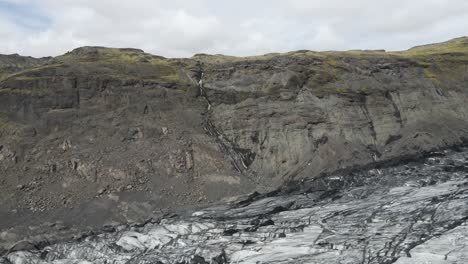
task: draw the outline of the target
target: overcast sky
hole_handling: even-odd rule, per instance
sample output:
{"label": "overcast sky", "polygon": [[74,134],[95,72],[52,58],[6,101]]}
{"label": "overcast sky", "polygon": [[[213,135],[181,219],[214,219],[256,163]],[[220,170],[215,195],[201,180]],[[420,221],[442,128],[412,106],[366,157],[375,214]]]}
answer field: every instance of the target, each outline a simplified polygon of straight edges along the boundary
{"label": "overcast sky", "polygon": [[140,48],[148,52],[168,57],[188,57],[196,53],[226,54],[243,56],[303,49],[316,50],[378,49],[401,50],[416,45],[437,42],[468,35],[468,0],[277,0],[124,0],[0,0],[0,54],[17,53],[34,56],[54,56],[84,45]]}

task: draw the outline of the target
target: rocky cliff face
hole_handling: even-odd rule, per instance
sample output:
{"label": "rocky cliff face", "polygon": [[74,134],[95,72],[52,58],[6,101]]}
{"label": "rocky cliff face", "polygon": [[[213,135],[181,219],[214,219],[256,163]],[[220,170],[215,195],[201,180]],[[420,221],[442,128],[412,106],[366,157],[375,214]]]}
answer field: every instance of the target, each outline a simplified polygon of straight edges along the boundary
{"label": "rocky cliff face", "polygon": [[[5,175],[2,179],[2,200],[4,204],[40,210],[73,205],[100,195],[112,192],[132,191],[153,192],[156,198],[167,197],[168,203],[180,203],[211,199],[226,195],[232,195],[243,188],[243,180],[236,174],[212,137],[205,130],[205,120],[206,104],[202,98],[195,97],[199,91],[188,64],[151,55],[131,49],[81,48],[61,57],[55,58],[47,64],[7,77],[0,83],[0,103],[2,146],[0,152],[1,168]],[[215,191],[204,194],[205,182],[207,187]]]}
{"label": "rocky cliff face", "polygon": [[284,55],[272,55],[265,58],[227,62],[207,66],[206,83],[210,100],[213,105],[211,115],[216,126],[241,149],[248,152],[250,169],[261,175],[262,179],[269,182],[273,180],[279,184],[291,179],[311,177],[345,168],[398,158],[452,145],[460,144],[467,141],[468,115],[467,101],[468,59],[466,53],[454,50],[468,45],[468,39],[459,39],[440,46],[423,47],[400,53],[364,52],[333,53],[295,52]]}
{"label": "rocky cliff face", "polygon": [[[199,54],[189,59],[169,59],[145,53],[141,50],[83,47],[56,58],[36,59],[14,56],[0,59],[1,80],[0,85],[0,212],[5,219],[16,219],[10,215],[23,212],[79,208],[81,204],[116,193],[124,193],[126,205],[116,207],[122,217],[114,221],[127,220],[128,204],[144,201],[149,203],[131,209],[147,212],[157,208],[209,202],[259,189],[264,191],[336,171],[399,160],[432,150],[466,143],[468,138],[468,38],[460,38],[442,44],[419,47],[402,52],[367,51],[323,52],[300,51],[244,58]],[[1,228],[10,227],[12,222],[4,221]]]}

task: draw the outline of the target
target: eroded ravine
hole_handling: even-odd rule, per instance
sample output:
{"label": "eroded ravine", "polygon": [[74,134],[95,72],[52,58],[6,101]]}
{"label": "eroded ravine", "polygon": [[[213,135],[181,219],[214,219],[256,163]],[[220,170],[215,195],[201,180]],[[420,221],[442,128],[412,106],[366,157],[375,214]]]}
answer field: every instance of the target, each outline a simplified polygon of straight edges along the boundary
{"label": "eroded ravine", "polygon": [[212,120],[212,111],[211,102],[206,91],[205,92],[204,85],[205,81],[203,77],[204,77],[204,70],[202,65],[199,61],[197,65],[198,68],[195,76],[199,87],[199,96],[203,98],[206,102],[207,106],[206,112],[204,114],[204,129],[210,136],[214,138],[218,145],[220,149],[226,156],[230,161],[235,170],[243,175],[250,176],[251,180],[253,173],[249,168],[253,158],[250,156],[254,155],[248,150],[243,153],[241,149],[234,143],[230,140],[213,124]]}

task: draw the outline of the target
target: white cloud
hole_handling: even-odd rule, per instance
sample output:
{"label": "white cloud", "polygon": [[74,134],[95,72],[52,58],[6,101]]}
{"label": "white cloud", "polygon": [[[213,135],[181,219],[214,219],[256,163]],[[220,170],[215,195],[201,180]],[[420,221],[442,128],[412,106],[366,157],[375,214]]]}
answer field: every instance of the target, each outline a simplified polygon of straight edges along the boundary
{"label": "white cloud", "polygon": [[[234,1],[198,0],[136,0],[130,1],[106,0],[5,0],[9,5],[0,5],[0,53],[18,53],[36,56],[58,55],[79,46],[88,45],[141,48],[155,54],[171,57],[189,56],[201,52],[246,56],[270,52],[281,52],[298,49],[328,50],[333,49],[404,49],[414,45],[440,41],[468,34],[468,0],[386,0],[376,1],[368,0],[328,1],[310,0],[242,0]],[[37,27],[26,27],[35,21],[41,25]],[[17,21],[27,21],[26,26]],[[18,9],[27,11],[18,14]]]}

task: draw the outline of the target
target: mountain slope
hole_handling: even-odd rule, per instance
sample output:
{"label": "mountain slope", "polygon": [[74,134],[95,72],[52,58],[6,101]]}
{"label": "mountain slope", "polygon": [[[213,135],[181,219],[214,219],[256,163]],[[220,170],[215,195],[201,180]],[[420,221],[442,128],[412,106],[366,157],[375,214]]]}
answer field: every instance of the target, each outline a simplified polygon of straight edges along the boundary
{"label": "mountain slope", "polygon": [[[129,204],[138,204],[131,210],[145,213],[160,208],[206,203],[256,190],[266,191],[335,171],[398,161],[432,150],[465,144],[468,137],[468,38],[460,38],[445,43],[420,47],[401,52],[367,51],[327,52],[300,51],[243,58],[218,55],[199,54],[187,59],[170,59],[146,53],[140,50],[96,47],[82,47],[61,56],[40,61],[16,56],[2,59],[0,89],[0,218],[15,219],[13,212],[35,212],[76,208],[100,199],[119,199],[120,206],[100,205],[119,221],[129,220]],[[13,221],[3,221],[1,229],[14,225]],[[112,217],[103,215],[98,222]]]}

